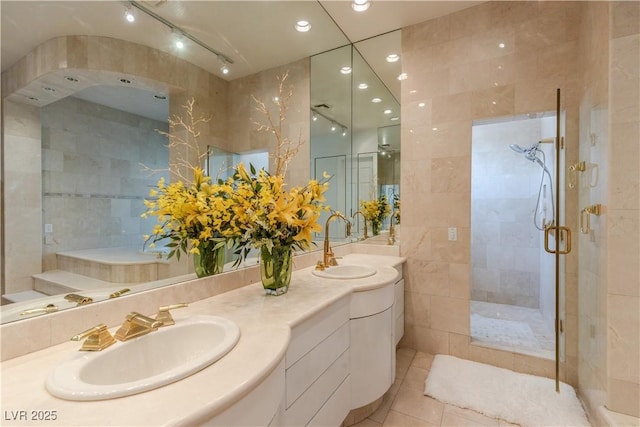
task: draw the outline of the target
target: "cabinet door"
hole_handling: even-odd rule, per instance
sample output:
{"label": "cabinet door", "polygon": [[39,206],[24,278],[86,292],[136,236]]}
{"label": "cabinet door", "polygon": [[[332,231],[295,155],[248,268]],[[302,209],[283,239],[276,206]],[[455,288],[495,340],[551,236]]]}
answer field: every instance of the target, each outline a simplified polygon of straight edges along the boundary
{"label": "cabinet door", "polygon": [[352,409],[358,408],[374,401],[383,395],[391,386],[393,379],[393,353],[394,347],[392,330],[393,328],[392,307],[382,312],[372,316],[350,320],[351,336],[351,375]]}

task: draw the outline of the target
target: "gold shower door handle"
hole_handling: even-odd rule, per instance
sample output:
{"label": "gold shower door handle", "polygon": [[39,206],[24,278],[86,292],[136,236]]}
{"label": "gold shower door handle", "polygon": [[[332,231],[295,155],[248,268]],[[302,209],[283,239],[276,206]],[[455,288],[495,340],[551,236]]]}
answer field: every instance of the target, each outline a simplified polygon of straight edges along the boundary
{"label": "gold shower door handle", "polygon": [[[545,251],[553,254],[558,253],[563,255],[569,254],[571,250],[571,231],[568,227],[564,226],[550,226],[545,228],[544,241]],[[566,238],[564,239],[566,242],[565,249],[563,250],[557,247],[554,249],[549,248],[549,236],[551,235],[552,231],[556,232],[554,234],[558,237],[556,241],[556,246],[558,246],[558,242],[560,242],[563,240],[562,235],[563,231],[566,235]]]}

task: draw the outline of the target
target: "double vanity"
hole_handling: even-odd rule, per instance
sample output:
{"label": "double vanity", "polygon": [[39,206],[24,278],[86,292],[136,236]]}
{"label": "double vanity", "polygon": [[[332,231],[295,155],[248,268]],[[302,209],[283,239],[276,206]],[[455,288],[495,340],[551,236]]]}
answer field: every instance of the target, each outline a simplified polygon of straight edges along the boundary
{"label": "double vanity", "polygon": [[310,267],[294,271],[288,294],[276,297],[265,295],[259,282],[197,301],[172,312],[175,324],[123,342],[118,342],[99,352],[79,352],[80,342],[67,342],[5,361],[2,365],[2,395],[3,425],[34,425],[46,422],[32,417],[48,417],[46,425],[225,425],[324,425],[340,425],[351,410],[373,404],[388,390],[395,378],[395,348],[403,333],[404,313],[402,266],[404,259],[396,256],[349,253],[339,260],[339,266],[320,271]]}

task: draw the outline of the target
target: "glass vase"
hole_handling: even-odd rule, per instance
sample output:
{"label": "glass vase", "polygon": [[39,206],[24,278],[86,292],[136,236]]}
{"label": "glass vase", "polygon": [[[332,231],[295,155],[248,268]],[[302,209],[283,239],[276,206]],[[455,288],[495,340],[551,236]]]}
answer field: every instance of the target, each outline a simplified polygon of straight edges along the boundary
{"label": "glass vase", "polygon": [[380,222],[371,221],[372,235],[374,236],[379,235],[380,231],[380,226],[381,226]]}
{"label": "glass vase", "polygon": [[267,295],[280,295],[285,294],[288,290],[291,279],[293,261],[293,253],[292,246],[288,245],[284,246],[273,246],[270,253],[266,246],[261,247],[260,260],[260,264],[261,278],[265,291]]}
{"label": "glass vase", "polygon": [[225,251],[226,245],[220,245],[218,248],[216,242],[206,242],[198,244],[199,254],[195,253],[194,256],[194,265],[196,274],[199,278],[207,276],[219,274],[223,271],[225,260]]}

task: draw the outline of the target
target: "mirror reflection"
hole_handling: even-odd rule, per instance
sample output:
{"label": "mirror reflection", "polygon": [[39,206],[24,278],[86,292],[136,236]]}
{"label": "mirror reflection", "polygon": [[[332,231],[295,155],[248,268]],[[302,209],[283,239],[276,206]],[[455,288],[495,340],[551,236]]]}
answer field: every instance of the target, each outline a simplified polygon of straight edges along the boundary
{"label": "mirror reflection", "polygon": [[[158,130],[168,132],[167,117],[176,110],[171,88],[147,83],[132,88],[98,83],[36,109],[41,123],[40,170],[35,174],[41,177],[41,219],[41,253],[31,252],[23,281],[6,280],[2,285],[2,322],[13,321],[111,298],[195,278],[192,259],[167,260],[167,247],[143,247],[143,236],[151,233],[156,218],[140,218],[149,190],[162,175],[168,179],[169,152],[166,138]],[[332,175],[326,204],[350,217],[357,211],[360,200],[386,194],[389,199],[399,196],[399,103],[389,87],[396,83],[383,82],[354,45],[346,45],[306,59],[280,67],[281,71],[293,68],[298,78],[295,90],[303,99],[309,96],[308,122],[294,118],[295,125],[306,127],[309,137],[308,150],[298,155],[308,165],[292,170],[293,174],[320,177],[325,170]],[[229,120],[229,142],[225,144],[217,135],[207,137],[205,143],[208,148],[206,167],[212,177],[223,177],[240,161],[268,169],[269,148],[252,140],[250,113],[237,116],[237,104],[248,110],[253,92],[247,83],[259,78],[266,80],[276,72],[267,71],[229,83],[229,91],[234,91],[235,100],[224,114]],[[332,244],[346,242],[344,222],[335,221],[330,229]],[[259,99],[278,89],[274,78],[272,84],[263,84],[255,94]],[[5,277],[16,277],[15,258],[3,260],[2,269],[9,272]],[[375,51],[376,41],[374,37],[362,43],[362,51]],[[362,216],[353,219],[357,239],[362,237]],[[24,164],[37,157],[27,151],[19,161]],[[4,247],[12,247],[14,239],[5,235]],[[385,101],[379,106],[370,101],[377,97]],[[150,174],[140,168],[141,163],[156,173]],[[298,112],[304,104],[299,102],[293,108]],[[3,170],[6,185],[13,185]],[[321,242],[325,235],[319,233],[315,240]],[[17,201],[4,199],[3,206]],[[384,37],[383,46],[389,46],[388,37]],[[400,49],[398,32],[396,51]]]}

